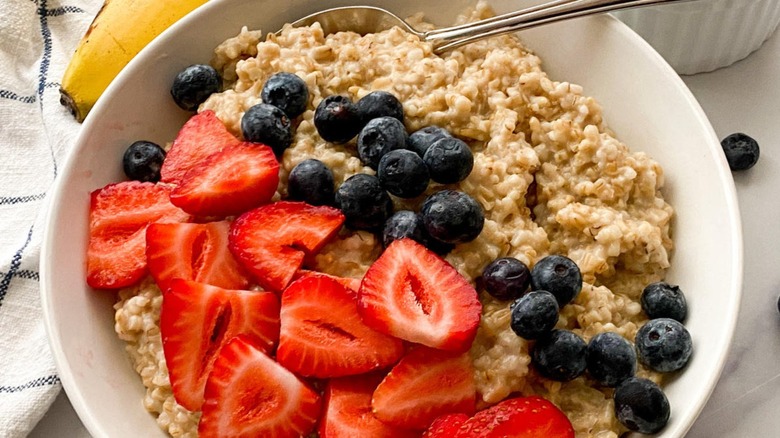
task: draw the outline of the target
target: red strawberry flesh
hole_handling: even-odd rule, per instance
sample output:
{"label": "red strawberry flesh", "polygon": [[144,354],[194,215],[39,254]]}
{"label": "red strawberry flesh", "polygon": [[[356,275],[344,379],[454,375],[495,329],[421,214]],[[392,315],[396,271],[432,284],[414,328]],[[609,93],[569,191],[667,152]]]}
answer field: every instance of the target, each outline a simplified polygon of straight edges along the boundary
{"label": "red strawberry flesh", "polygon": [[451,265],[434,253],[415,241],[407,238],[393,241],[376,262],[372,264],[363,278],[359,292],[358,309],[366,324],[381,332],[409,341],[440,349],[462,352],[469,349],[475,337],[481,314],[481,306],[475,289]]}
{"label": "red strawberry flesh", "polygon": [[258,348],[270,353],[273,349],[279,336],[279,302],[275,294],[269,292],[230,290],[195,282],[175,278],[170,283],[170,288],[163,298],[160,319],[160,327],[164,354],[168,368],[172,389],[177,402],[191,411],[199,410],[203,401],[204,387],[218,353],[229,340],[238,335],[245,335],[251,338]]}
{"label": "red strawberry flesh", "polygon": [[282,367],[244,336],[237,336],[225,345],[215,362],[205,388],[205,399],[198,431],[201,438],[244,437],[268,437],[288,438],[307,436],[314,428],[321,409],[321,402],[318,395],[290,372]]}
{"label": "red strawberry flesh", "polygon": [[318,377],[337,377],[363,373],[392,365],[400,358],[404,351],[403,343],[397,339],[378,332],[366,326],[357,313],[355,292],[330,276],[311,273],[293,282],[284,292],[281,299],[281,329],[277,360],[281,365],[300,375]]}
{"label": "red strawberry flesh", "polygon": [[446,414],[436,418],[430,426],[422,436],[422,438],[452,438],[456,436],[462,424],[469,419],[468,415],[460,413],[454,414]]}
{"label": "red strawberry flesh", "polygon": [[566,415],[551,402],[539,396],[529,396],[505,400],[489,408],[479,412],[461,425],[458,434],[453,438],[501,438],[509,436],[527,438],[574,438],[575,434],[572,426]]}

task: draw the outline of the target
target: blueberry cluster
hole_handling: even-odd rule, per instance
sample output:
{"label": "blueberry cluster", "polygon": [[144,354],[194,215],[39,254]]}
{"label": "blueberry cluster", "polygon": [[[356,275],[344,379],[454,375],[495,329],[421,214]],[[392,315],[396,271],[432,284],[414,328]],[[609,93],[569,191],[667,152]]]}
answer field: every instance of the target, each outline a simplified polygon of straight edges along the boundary
{"label": "blueberry cluster", "polygon": [[620,422],[631,430],[643,433],[655,433],[662,429],[668,421],[670,410],[668,401],[659,386],[650,380],[634,377],[639,363],[657,372],[672,372],[683,368],[689,360],[692,352],[691,337],[682,323],[687,314],[686,300],[679,287],[665,282],[652,283],[643,290],[640,301],[644,311],[650,319],[637,333],[633,343],[618,334],[610,332],[599,333],[588,342],[570,330],[556,328],[559,309],[573,300],[582,289],[582,277],[579,269],[573,261],[561,255],[552,255],[539,259],[531,270],[523,262],[511,257],[499,258],[487,265],[478,281],[479,287],[498,300],[513,300],[510,306],[510,326],[517,335],[534,342],[531,348],[531,360],[535,370],[542,376],[557,381],[573,380],[586,372],[600,385],[614,389],[615,413]]}

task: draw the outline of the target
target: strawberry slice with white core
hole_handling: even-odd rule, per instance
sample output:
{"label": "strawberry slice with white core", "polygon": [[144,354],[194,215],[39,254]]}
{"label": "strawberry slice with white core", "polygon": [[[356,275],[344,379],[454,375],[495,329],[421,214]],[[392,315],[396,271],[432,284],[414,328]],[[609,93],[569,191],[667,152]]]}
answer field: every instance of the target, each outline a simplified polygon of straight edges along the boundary
{"label": "strawberry slice with white core", "polygon": [[190,216],[169,202],[170,187],[146,182],[127,181],[108,185],[91,193],[89,237],[87,256],[87,284],[95,288],[113,289],[129,286],[140,280],[147,273],[147,263],[145,253],[145,232],[148,225],[155,222],[179,222],[189,220]]}
{"label": "strawberry slice with white core", "polygon": [[239,214],[270,201],[276,191],[279,181],[279,165],[271,148],[265,145],[254,143],[242,142],[213,154],[193,166],[179,179],[179,183],[171,193],[171,203],[196,216],[216,216],[221,217]]}
{"label": "strawberry slice with white core", "polygon": [[208,284],[227,289],[246,289],[250,283],[248,275],[228,250],[228,233],[230,224],[226,221],[198,224],[194,223],[152,224],[146,229],[146,253],[149,270],[162,292],[168,291],[169,282],[175,278],[180,278]]}
{"label": "strawberry slice with white core", "polygon": [[377,418],[384,422],[398,427],[421,430],[428,428],[435,419],[441,415],[453,413],[462,413],[470,415],[475,411],[476,401],[476,388],[474,380],[474,370],[468,353],[456,353],[419,346],[411,351],[397,363],[378,386],[373,395],[372,402],[373,411]]}
{"label": "strawberry slice with white core", "polygon": [[319,396],[289,371],[285,369],[268,356],[249,339],[243,336],[236,336],[224,346],[215,362],[205,388],[205,400],[198,429],[199,437],[206,438],[241,437],[294,438],[307,436],[314,428],[321,409],[321,402]]}
{"label": "strawberry slice with white core", "polygon": [[230,290],[182,279],[175,279],[170,282],[170,287],[163,297],[160,319],[160,331],[172,389],[177,402],[189,410],[196,411],[202,406],[207,377],[220,350],[232,338],[240,334],[250,337],[258,348],[270,354],[279,338],[279,302],[277,296],[271,292]]}
{"label": "strawberry slice with white core", "polygon": [[392,242],[368,270],[363,278],[359,292],[358,310],[366,324],[377,330],[404,340],[435,348],[460,352],[467,351],[474,340],[481,316],[481,306],[475,289],[446,261],[414,240],[406,238]]}
{"label": "strawberry slice with white core", "polygon": [[281,297],[281,328],[279,345],[276,356],[279,363],[291,371],[304,376],[325,378],[360,374],[392,365],[403,355],[404,347],[400,340],[375,331],[364,324],[357,312],[355,292],[330,276],[311,273],[291,283]]}
{"label": "strawberry slice with white core", "polygon": [[351,438],[360,437],[383,438],[412,438],[419,437],[419,432],[398,428],[384,423],[376,418],[372,411],[371,402],[373,392],[384,377],[382,373],[369,373],[362,375],[338,378],[329,380],[325,389],[325,408],[318,428],[320,438]]}
{"label": "strawberry slice with white core", "polygon": [[264,288],[279,291],[284,290],[301,266],[306,255],[315,253],[339,231],[344,221],[344,215],[337,209],[325,206],[312,206],[302,202],[281,201],[259,207],[240,216],[232,223],[229,238],[229,248],[238,261],[254,275],[257,280]]}
{"label": "strawberry slice with white core", "polygon": [[161,181],[178,184],[184,175],[193,167],[197,165],[211,155],[239,144],[241,141],[227,130],[225,126],[212,110],[207,110],[193,116],[183,125],[168,152],[161,168]]}

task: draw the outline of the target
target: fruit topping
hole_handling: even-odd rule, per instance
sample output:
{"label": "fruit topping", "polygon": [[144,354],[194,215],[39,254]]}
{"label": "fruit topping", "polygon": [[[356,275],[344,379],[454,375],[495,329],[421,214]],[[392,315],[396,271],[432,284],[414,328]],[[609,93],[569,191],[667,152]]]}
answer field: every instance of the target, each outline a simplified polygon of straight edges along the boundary
{"label": "fruit topping", "polygon": [[291,121],[287,114],[281,109],[275,106],[265,103],[261,103],[253,106],[246,110],[241,119],[241,129],[244,140],[249,142],[265,144],[271,147],[277,156],[281,156],[288,147],[292,144],[293,134],[293,130]]}
{"label": "fruit topping", "polygon": [[407,135],[405,128],[402,122],[395,118],[386,116],[369,120],[359,133],[357,140],[357,148],[358,156],[364,164],[376,170],[382,157],[391,151],[405,148]]}
{"label": "fruit topping", "polygon": [[189,65],[175,76],[170,92],[175,103],[181,108],[188,111],[195,111],[210,95],[219,91],[221,87],[221,79],[217,71],[209,65],[201,64]]}
{"label": "fruit topping", "polygon": [[239,214],[270,201],[276,191],[279,180],[278,170],[279,164],[270,148],[264,145],[244,142],[211,155],[188,171],[182,178],[179,185],[174,188],[171,194],[171,202],[186,211],[198,216],[210,216],[223,217]]}
{"label": "fruit topping", "polygon": [[418,155],[411,151],[403,149],[395,150],[389,152],[380,159],[377,172],[378,179],[383,187],[390,193],[401,198],[413,198],[422,194],[427,188],[430,180],[427,167],[423,161]]}
{"label": "fruit topping", "polygon": [[302,201],[312,205],[334,205],[335,201],[335,187],[333,173],[323,162],[315,159],[306,159],[295,166],[290,173],[288,179],[288,199]]}
{"label": "fruit topping", "polygon": [[431,125],[423,128],[410,134],[407,139],[407,148],[415,152],[422,158],[429,147],[436,141],[445,137],[451,137],[451,134],[445,129],[435,125]]}
{"label": "fruit topping", "polygon": [[324,394],[325,404],[323,415],[319,425],[319,438],[347,438],[360,437],[383,438],[412,438],[420,436],[417,432],[392,426],[377,419],[372,410],[371,401],[374,391],[385,375],[377,372],[362,375],[330,379],[326,385]]}
{"label": "fruit topping", "polygon": [[435,348],[462,352],[469,349],[477,331],[482,311],[475,288],[446,261],[412,239],[404,238],[391,243],[367,271],[361,284],[358,297],[358,310],[366,324],[379,331],[402,339]]}
{"label": "fruit topping", "polygon": [[371,329],[361,319],[357,310],[357,293],[329,276],[310,273],[291,283],[283,293],[281,299],[281,331],[277,359],[282,366],[299,375],[325,378],[360,374],[392,365],[403,355],[404,347],[400,340]]}
{"label": "fruit topping", "polygon": [[226,221],[199,224],[193,223],[153,223],[146,229],[146,256],[150,272],[161,291],[166,292],[172,279],[179,278],[204,283],[227,289],[246,289],[251,283],[244,270],[235,259],[228,249],[228,233],[230,224]]}
{"label": "fruit topping", "polygon": [[314,118],[314,124],[321,138],[327,141],[335,143],[346,143],[357,135],[360,131],[363,123],[356,106],[349,97],[338,95],[332,95],[324,98],[318,105],[315,111]]}
{"label": "fruit topping", "polygon": [[239,336],[230,341],[221,351],[215,362],[205,388],[205,400],[198,429],[199,436],[206,438],[236,437],[240,436],[289,438],[306,436],[313,431],[321,409],[321,401],[317,393],[269,357],[248,338]]}
{"label": "fruit topping", "polygon": [[275,106],[285,112],[290,119],[294,118],[302,114],[305,110],[308,103],[309,92],[306,83],[298,76],[294,74],[285,72],[281,72],[273,75],[266,81],[261,90],[261,98],[264,103]]}
{"label": "fruit topping", "polygon": [[656,282],[648,285],[644,288],[640,301],[642,308],[647,316],[651,319],[660,318],[670,318],[682,323],[687,315],[687,305],[685,297],[679,286],[669,284],[665,282]]}
{"label": "fruit topping", "polygon": [[560,255],[550,255],[543,258],[536,262],[531,271],[531,286],[532,290],[545,290],[553,294],[557,298],[560,308],[572,301],[579,293],[582,287],[582,278],[580,270],[576,263],[567,257]]}
{"label": "fruit topping", "polygon": [[445,136],[436,141],[428,147],[423,156],[423,160],[429,169],[430,175],[432,180],[443,184],[450,184],[459,182],[463,180],[471,173],[474,162],[474,158],[470,148],[465,142],[457,138]]}
{"label": "fruit topping", "polygon": [[169,202],[169,187],[146,182],[128,181],[108,185],[91,193],[89,221],[89,239],[87,253],[87,282],[90,287],[112,289],[132,285],[141,279],[147,271],[146,250],[146,228],[152,222],[181,222],[189,220],[190,216]]}
{"label": "fruit topping", "polygon": [[721,141],[721,145],[726,157],[728,163],[731,170],[736,171],[751,169],[758,161],[760,154],[760,150],[758,142],[751,137],[743,133],[735,133],[726,137]]}
{"label": "fruit topping", "polygon": [[419,346],[413,349],[396,364],[379,385],[373,395],[372,402],[374,413],[381,421],[401,428],[425,430],[438,417],[445,414],[458,413],[471,414],[475,411],[476,395],[474,372],[469,354],[443,351]]}
{"label": "fruit topping", "polygon": [[491,438],[519,437],[526,438],[574,438],[575,434],[571,423],[564,413],[548,400],[538,396],[531,396],[507,399],[489,408],[476,413],[473,417],[463,423],[458,431],[452,438],[468,438],[472,437]]}
{"label": "fruit topping", "polygon": [[184,175],[193,167],[197,165],[211,155],[224,149],[232,147],[241,142],[232,134],[227,129],[212,110],[206,110],[192,116],[182,127],[168,152],[161,169],[161,181],[177,184]]}
{"label": "fruit topping", "polygon": [[392,117],[402,122],[404,121],[404,111],[401,103],[396,96],[386,91],[379,90],[368,93],[356,103],[357,110],[364,124],[373,119],[381,117]]}
{"label": "fruit topping", "polygon": [[646,434],[652,434],[660,431],[667,424],[670,414],[670,405],[661,388],[653,382],[642,378],[632,377],[623,381],[616,389],[614,394],[615,414],[620,423],[630,430]]}
{"label": "fruit topping", "polygon": [[469,242],[478,236],[484,225],[484,214],[481,206],[475,199],[463,192],[452,190],[442,190],[431,195],[424,201],[421,211],[424,226],[429,235],[440,241],[453,244]]}
{"label": "fruit topping", "polygon": [[462,424],[469,419],[468,415],[460,413],[454,414],[446,414],[436,418],[431,424],[427,430],[423,433],[422,438],[453,438],[457,436]]}
{"label": "fruit topping", "polygon": [[421,218],[415,212],[408,210],[402,210],[394,213],[385,223],[383,230],[382,240],[384,247],[389,246],[393,241],[405,238],[410,238],[420,243],[424,244],[425,237],[425,233]]}
{"label": "fruit topping", "polygon": [[624,380],[633,376],[636,371],[636,355],[633,344],[618,334],[610,332],[602,332],[590,339],[587,349],[587,369],[590,375],[603,386],[615,387]]}
{"label": "fruit topping", "polygon": [[392,214],[393,206],[392,201],[375,176],[361,173],[350,177],[339,186],[335,196],[336,203],[346,218],[346,225],[352,229],[365,230],[375,230],[383,226],[387,218]]}
{"label": "fruit topping", "polygon": [[511,306],[511,312],[510,327],[517,335],[525,339],[532,340],[538,339],[549,334],[555,326],[558,320],[559,307],[555,298],[552,294],[546,291],[531,291],[513,302]]}
{"label": "fruit topping", "polygon": [[537,341],[532,350],[532,363],[537,371],[543,376],[552,380],[561,381],[569,381],[579,376],[585,371],[587,366],[586,357],[587,345],[581,337],[568,330],[556,329]]}
{"label": "fruit topping", "polygon": [[638,330],[634,341],[640,362],[658,372],[671,372],[683,368],[688,362],[692,353],[692,341],[688,330],[678,321],[667,318],[651,319]]}
{"label": "fruit topping", "polygon": [[494,260],[485,267],[479,280],[482,287],[493,297],[500,300],[514,300],[518,298],[527,290],[530,283],[530,271],[526,264],[516,258],[510,257],[505,257]]}
{"label": "fruit topping", "polygon": [[344,221],[344,216],[335,208],[324,206],[312,206],[301,202],[281,201],[257,208],[241,215],[232,223],[229,238],[229,249],[240,263],[255,276],[257,281],[264,287],[276,291],[283,291],[296,272],[302,265],[305,255],[315,253],[339,231]]}
{"label": "fruit topping", "polygon": [[270,354],[279,338],[279,299],[271,292],[231,290],[180,279],[170,281],[170,289],[164,294],[160,314],[160,332],[172,389],[177,402],[191,411],[199,411],[204,399],[204,387],[215,360],[223,347],[233,337],[242,334],[251,338],[258,348]]}
{"label": "fruit topping", "polygon": [[145,182],[157,182],[161,179],[160,171],[166,155],[164,149],[154,142],[140,140],[133,143],[127,148],[123,156],[123,169],[126,176],[130,179]]}

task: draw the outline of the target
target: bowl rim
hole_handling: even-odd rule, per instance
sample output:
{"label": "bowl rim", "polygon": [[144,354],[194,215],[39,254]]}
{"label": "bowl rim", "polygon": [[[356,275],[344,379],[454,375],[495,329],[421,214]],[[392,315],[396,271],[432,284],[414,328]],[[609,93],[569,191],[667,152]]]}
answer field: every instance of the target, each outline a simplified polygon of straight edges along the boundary
{"label": "bowl rim", "polygon": [[[88,403],[76,384],[72,364],[68,362],[61,341],[61,334],[54,321],[58,312],[53,305],[50,294],[54,289],[52,274],[56,270],[51,263],[51,254],[56,237],[51,231],[60,211],[62,194],[66,189],[64,176],[72,173],[76,156],[84,146],[96,117],[88,115],[82,125],[79,133],[63,164],[59,177],[54,183],[47,202],[40,259],[40,292],[45,329],[56,367],[63,387],[75,412],[90,434],[97,436],[105,435],[100,423],[88,407]],[[717,171],[724,184],[726,205],[729,213],[729,222],[734,227],[730,242],[734,250],[730,255],[732,272],[728,305],[731,310],[721,322],[726,328],[726,336],[720,340],[721,347],[714,364],[715,371],[706,376],[706,396],[696,400],[694,408],[672,433],[679,433],[680,438],[691,428],[709,399],[721,375],[732,344],[740,308],[744,270],[744,255],[742,229],[736,189],[726,158],[722,156]],[[705,113],[693,94],[680,77],[658,52],[629,27],[609,13],[585,17],[578,20],[600,20],[620,36],[645,49],[645,55],[653,57],[665,73],[665,80],[670,81],[689,104],[693,114],[703,130],[709,134],[711,147],[719,141]],[[200,6],[164,31],[145,47],[117,76],[107,88],[90,113],[99,114],[116,93],[142,66],[149,53],[166,44],[169,36],[176,33],[197,17],[212,14],[226,8],[230,8],[232,0],[212,0]]]}

